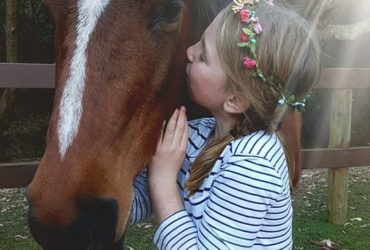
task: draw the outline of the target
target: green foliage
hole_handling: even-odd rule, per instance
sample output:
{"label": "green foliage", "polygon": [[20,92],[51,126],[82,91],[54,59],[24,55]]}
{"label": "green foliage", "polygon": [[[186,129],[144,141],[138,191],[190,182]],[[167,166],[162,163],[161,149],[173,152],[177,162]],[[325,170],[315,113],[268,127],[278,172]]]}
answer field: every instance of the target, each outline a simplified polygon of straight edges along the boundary
{"label": "green foliage", "polygon": [[34,90],[30,89],[24,90],[18,90],[13,108],[9,114],[9,124],[4,130],[0,130],[0,162],[9,162],[13,161],[40,158],[44,152],[46,133],[51,111],[53,98],[53,90]]}
{"label": "green foliage", "polygon": [[[331,97],[330,90],[326,89],[315,89],[307,100],[305,112],[303,112],[302,131],[302,142],[304,148],[311,148],[318,147],[325,148],[328,146],[329,138],[330,117],[331,109]],[[353,92],[351,134],[351,146],[370,146],[370,116],[368,115],[370,112],[370,89],[354,89]]]}
{"label": "green foliage", "polygon": [[[50,63],[54,62],[53,30],[53,26],[51,18],[41,0],[25,0],[23,1],[18,1],[18,16],[17,20],[18,22],[17,26],[18,40],[18,61],[25,63]],[[0,61],[5,61],[5,36],[4,29],[0,29]],[[1,25],[5,25],[5,0],[0,0],[0,21]]]}
{"label": "green foliage", "polygon": [[327,147],[328,143],[330,115],[330,91],[326,90],[314,90],[310,96],[306,101],[306,107],[305,112],[302,113],[303,117],[302,126],[302,142],[304,148],[323,147]]}
{"label": "green foliage", "polygon": [[19,62],[46,63],[52,63],[54,60],[53,31],[52,20],[41,0],[28,0],[24,1],[18,1],[18,25],[19,43],[18,47],[19,53]]}

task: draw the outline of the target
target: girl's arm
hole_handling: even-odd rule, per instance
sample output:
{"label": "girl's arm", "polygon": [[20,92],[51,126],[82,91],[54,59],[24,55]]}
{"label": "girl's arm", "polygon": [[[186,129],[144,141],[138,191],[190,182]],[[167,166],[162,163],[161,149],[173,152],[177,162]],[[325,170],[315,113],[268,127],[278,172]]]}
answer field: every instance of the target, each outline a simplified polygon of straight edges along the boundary
{"label": "girl's arm", "polygon": [[[154,237],[154,243],[160,250],[205,249],[246,249],[258,246],[262,249],[282,249],[289,248],[291,241],[291,229],[288,223],[291,219],[290,195],[283,198],[280,194],[282,190],[281,179],[269,162],[261,159],[256,158],[249,161],[226,164],[223,172],[215,180],[205,205],[202,217],[195,219],[183,209],[173,214],[161,223]],[[271,233],[260,231],[267,219],[266,214],[270,207],[275,205],[278,199],[286,199],[281,201],[282,206],[272,220],[275,226],[271,227]],[[270,246],[260,245],[258,237],[266,237],[270,237]],[[251,169],[262,169],[260,173],[252,174]],[[198,220],[198,228],[195,224],[194,220]]]}
{"label": "girl's arm", "polygon": [[149,186],[154,209],[158,222],[160,223],[168,217],[184,208],[179,192],[177,182],[177,177],[185,157],[186,148],[188,140],[188,126],[185,108],[183,106],[179,111],[177,108],[168,122],[165,131],[162,128],[162,133],[158,143],[156,152],[149,166]]}
{"label": "girl's arm", "polygon": [[142,171],[135,177],[133,186],[134,190],[134,197],[131,209],[131,225],[135,224],[139,222],[152,215],[153,212],[148,185],[147,169],[146,171],[146,169]]}
{"label": "girl's arm", "polygon": [[[176,110],[167,124],[166,133],[162,130],[161,136],[157,146],[157,150],[149,166],[150,175],[148,184],[148,174],[146,170],[141,172],[134,180],[134,196],[131,214],[131,224],[134,224],[148,217],[152,214],[153,210],[152,206],[154,207],[158,221],[161,222],[170,215],[184,208],[178,190],[177,181],[177,175],[184,160],[188,137],[188,129],[185,108],[182,107],[180,110]],[[151,200],[149,189],[151,189],[152,202]]]}
{"label": "girl's arm", "polygon": [[[154,237],[154,242],[158,249],[168,250],[197,249],[245,249],[259,244],[258,237],[266,219],[266,212],[277,200],[282,198],[282,179],[270,162],[260,157],[240,156],[235,159],[231,159],[222,166],[223,170],[216,176],[208,197],[203,201],[205,205],[203,215],[199,218],[195,218],[184,210],[184,206],[176,183],[177,175],[184,159],[187,136],[185,137],[186,120],[184,111],[176,111],[170,120],[163,138],[158,144],[157,151],[149,167],[149,186],[154,209],[160,225]],[[273,216],[278,219],[274,228],[277,232],[267,236],[272,238],[270,249],[290,248],[291,240],[289,221],[291,216],[290,195],[283,197],[281,213]],[[182,137],[186,138],[184,143]],[[265,237],[264,232],[261,237]],[[263,248],[268,246],[259,246]]]}

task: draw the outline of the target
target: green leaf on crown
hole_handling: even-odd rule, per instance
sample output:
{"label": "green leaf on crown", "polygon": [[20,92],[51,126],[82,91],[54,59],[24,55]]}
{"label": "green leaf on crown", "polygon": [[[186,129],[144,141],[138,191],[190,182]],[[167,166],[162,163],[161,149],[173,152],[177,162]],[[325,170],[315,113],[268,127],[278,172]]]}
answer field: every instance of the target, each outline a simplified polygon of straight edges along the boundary
{"label": "green leaf on crown", "polygon": [[266,78],[268,79],[265,79],[269,82],[273,82],[273,76],[272,75]]}
{"label": "green leaf on crown", "polygon": [[288,102],[290,103],[294,103],[295,99],[295,97],[296,96],[292,95],[288,97]]}
{"label": "green leaf on crown", "polygon": [[249,36],[253,36],[254,34],[254,33],[251,29],[247,28],[242,28],[242,31]]}
{"label": "green leaf on crown", "polygon": [[256,46],[253,44],[252,43],[249,47],[251,51],[251,52],[255,53],[256,51]]}

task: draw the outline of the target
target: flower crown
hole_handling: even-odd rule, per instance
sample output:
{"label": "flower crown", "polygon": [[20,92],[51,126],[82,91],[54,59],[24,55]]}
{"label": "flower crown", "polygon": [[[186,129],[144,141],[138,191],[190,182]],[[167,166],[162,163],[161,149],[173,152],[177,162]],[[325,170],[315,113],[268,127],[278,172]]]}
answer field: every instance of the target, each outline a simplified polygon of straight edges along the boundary
{"label": "flower crown", "polygon": [[[273,76],[265,77],[259,67],[257,59],[256,50],[256,36],[262,33],[263,30],[255,11],[255,7],[259,2],[259,0],[233,0],[234,4],[232,7],[232,11],[236,14],[239,14],[240,21],[243,25],[239,44],[237,45],[240,47],[249,49],[249,56],[247,56],[242,59],[244,67],[249,70],[254,70],[253,77],[260,79],[280,94],[281,97],[278,101],[278,105],[282,106],[286,104],[294,110],[303,111],[305,108],[305,98],[299,100],[293,95],[286,96],[284,93],[284,89],[280,83],[274,81]],[[267,0],[266,3],[273,6],[273,0]]]}

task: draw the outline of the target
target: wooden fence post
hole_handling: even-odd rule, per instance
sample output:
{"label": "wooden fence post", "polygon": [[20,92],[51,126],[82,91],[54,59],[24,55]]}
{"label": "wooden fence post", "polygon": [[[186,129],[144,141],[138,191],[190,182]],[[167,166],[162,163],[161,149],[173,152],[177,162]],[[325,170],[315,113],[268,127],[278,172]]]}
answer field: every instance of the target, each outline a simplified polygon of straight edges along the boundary
{"label": "wooden fence post", "polygon": [[[335,148],[350,147],[351,120],[352,100],[352,89],[337,89],[332,91],[331,110],[330,131],[329,148]],[[342,225],[346,222],[347,207],[348,195],[347,197],[348,185],[348,168],[328,169],[328,221],[333,224]]]}

